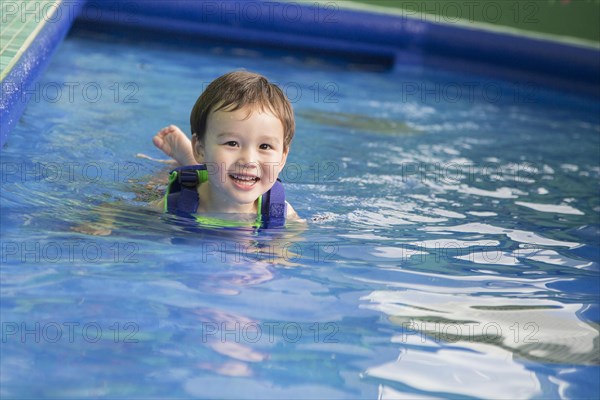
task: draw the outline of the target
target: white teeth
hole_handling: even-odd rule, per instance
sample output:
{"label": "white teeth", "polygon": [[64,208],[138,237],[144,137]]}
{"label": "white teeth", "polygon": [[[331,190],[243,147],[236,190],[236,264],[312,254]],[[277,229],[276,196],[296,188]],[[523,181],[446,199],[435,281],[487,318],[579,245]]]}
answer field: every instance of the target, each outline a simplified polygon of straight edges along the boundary
{"label": "white teeth", "polygon": [[256,177],[248,176],[243,176],[232,174],[230,175],[237,180],[248,181],[254,181],[258,179]]}

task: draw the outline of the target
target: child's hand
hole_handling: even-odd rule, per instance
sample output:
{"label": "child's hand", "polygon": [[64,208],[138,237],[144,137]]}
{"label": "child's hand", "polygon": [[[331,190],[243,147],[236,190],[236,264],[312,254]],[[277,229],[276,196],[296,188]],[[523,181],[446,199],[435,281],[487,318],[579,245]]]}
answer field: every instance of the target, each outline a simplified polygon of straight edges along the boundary
{"label": "child's hand", "polygon": [[169,125],[158,132],[153,138],[153,144],[167,155],[173,158],[175,162],[180,165],[193,165],[198,163],[194,156],[191,141],[176,125]]}

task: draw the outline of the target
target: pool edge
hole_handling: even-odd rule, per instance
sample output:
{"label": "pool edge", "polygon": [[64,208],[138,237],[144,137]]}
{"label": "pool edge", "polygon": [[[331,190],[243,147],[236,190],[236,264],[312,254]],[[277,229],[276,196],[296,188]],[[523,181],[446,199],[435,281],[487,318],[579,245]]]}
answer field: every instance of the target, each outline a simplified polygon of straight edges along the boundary
{"label": "pool edge", "polygon": [[44,17],[40,18],[40,23],[25,42],[23,51],[19,53],[17,58],[9,64],[10,68],[2,72],[4,76],[0,83],[0,149],[4,148],[9,134],[20,118],[33,94],[32,88],[50,62],[55,51],[63,40],[87,0],[80,0],[76,2],[70,1],[66,3],[61,0],[56,9],[56,13],[60,13],[60,17],[55,20],[51,20]]}
{"label": "pool edge", "polygon": [[[141,0],[128,0],[127,7],[115,7],[113,0],[95,0],[92,4],[80,0],[68,3],[70,18],[63,18],[55,23],[45,23],[33,40],[1,82],[2,92],[0,99],[0,148],[4,147],[10,132],[18,121],[32,95],[31,88],[47,66],[54,52],[66,35],[77,16],[81,20],[103,21],[96,12],[106,10],[107,22],[126,24],[162,21],[161,29],[175,31],[185,25],[200,35],[212,35],[217,38],[226,36],[241,42],[265,40],[267,45],[290,45],[292,49],[312,49],[316,51],[358,52],[366,56],[391,57],[396,65],[405,62],[401,54],[414,53],[418,61],[431,57],[447,57],[451,60],[461,60],[491,67],[480,71],[493,73],[494,67],[528,72],[533,78],[537,74],[545,75],[540,84],[553,85],[553,76],[563,81],[555,87],[560,90],[568,89],[598,98],[600,93],[600,50],[566,43],[556,42],[542,38],[518,37],[511,33],[484,30],[479,28],[442,24],[356,9],[340,9],[335,21],[323,21],[317,6],[294,2],[304,15],[293,21],[283,13],[268,12],[268,18],[251,18],[247,13],[215,12],[204,2],[149,2]],[[254,1],[255,6],[265,10],[272,10],[272,1]],[[225,7],[238,4],[232,0],[209,3]],[[88,11],[92,5],[96,14],[90,17]]]}

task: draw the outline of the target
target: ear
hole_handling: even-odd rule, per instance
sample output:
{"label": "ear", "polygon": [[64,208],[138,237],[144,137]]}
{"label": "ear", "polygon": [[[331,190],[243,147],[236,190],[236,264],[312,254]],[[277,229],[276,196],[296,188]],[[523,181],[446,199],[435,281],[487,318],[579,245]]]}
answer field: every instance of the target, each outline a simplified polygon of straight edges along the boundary
{"label": "ear", "polygon": [[289,154],[289,145],[283,152],[281,161],[279,167],[279,173],[282,171],[286,163],[288,154]]}
{"label": "ear", "polygon": [[198,139],[198,135],[194,134],[192,138],[192,148],[194,157],[199,164],[205,163],[204,162],[205,152],[204,145],[202,141]]}

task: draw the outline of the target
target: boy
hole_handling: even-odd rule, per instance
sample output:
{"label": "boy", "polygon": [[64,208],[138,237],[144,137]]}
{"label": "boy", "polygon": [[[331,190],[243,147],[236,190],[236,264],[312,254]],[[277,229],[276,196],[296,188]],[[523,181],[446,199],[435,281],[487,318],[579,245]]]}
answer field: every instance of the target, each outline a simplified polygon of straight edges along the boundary
{"label": "boy", "polygon": [[[284,167],[295,128],[293,112],[291,105],[281,90],[259,74],[242,71],[237,71],[223,75],[212,82],[200,96],[193,107],[190,118],[192,137],[191,142],[179,128],[172,126],[162,129],[153,139],[154,144],[181,165],[203,164],[206,180],[197,182],[191,190],[196,201],[193,205],[194,211],[188,208],[187,212],[224,220],[260,221],[262,198],[274,198],[275,187],[279,188],[281,184],[277,182],[277,177]],[[181,196],[168,192],[159,205],[162,209],[172,211],[172,202],[182,203]],[[286,200],[283,216],[287,221],[300,219]],[[184,191],[185,182],[168,187]],[[269,219],[268,211],[262,211],[262,220]],[[171,182],[176,178],[171,174]]]}

